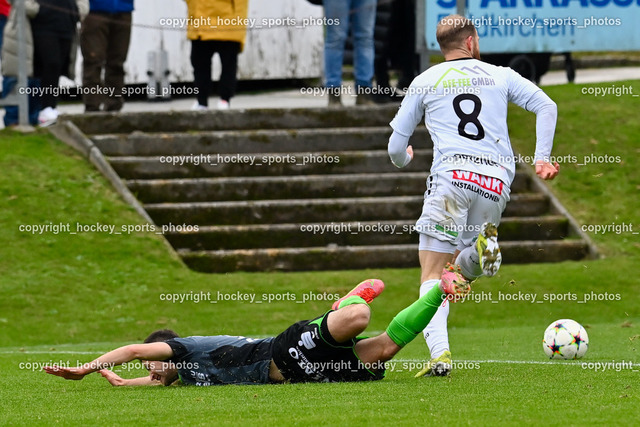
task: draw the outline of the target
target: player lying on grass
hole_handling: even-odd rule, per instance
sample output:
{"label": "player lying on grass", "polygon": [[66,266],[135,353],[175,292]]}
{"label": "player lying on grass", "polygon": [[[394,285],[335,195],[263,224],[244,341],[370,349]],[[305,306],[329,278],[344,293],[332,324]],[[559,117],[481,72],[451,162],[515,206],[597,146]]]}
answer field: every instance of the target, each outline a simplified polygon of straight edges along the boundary
{"label": "player lying on grass", "polygon": [[[383,334],[370,338],[357,337],[368,327],[370,317],[369,303],[383,291],[385,285],[380,280],[370,279],[361,283],[344,297],[334,303],[332,310],[312,320],[297,322],[275,338],[257,339],[227,336],[194,337],[180,338],[172,331],[166,330],[153,332],[143,343],[124,346],[107,353],[78,368],[48,366],[43,369],[48,373],[72,380],[79,380],[90,373],[98,371],[114,386],[135,385],[171,385],[179,379],[183,384],[203,386],[214,385],[295,382],[328,382],[381,380],[385,373],[385,362],[389,360],[420,333],[429,322],[444,299],[462,297],[470,291],[470,286],[455,267],[450,266],[442,272],[440,284],[395,316]],[[149,372],[148,376],[125,380],[106,368],[136,360],[142,360]]]}
{"label": "player lying on grass", "polygon": [[[407,144],[417,125],[424,119],[433,143],[433,161],[427,183],[422,213],[416,224],[419,235],[419,258],[421,267],[420,296],[437,284],[442,269],[448,261],[460,265],[463,275],[469,280],[497,274],[502,259],[497,240],[497,229],[510,194],[510,186],[515,176],[515,163],[507,126],[507,106],[510,101],[537,115],[535,161],[536,174],[543,179],[552,179],[558,174],[559,165],[549,163],[557,117],[557,105],[538,87],[509,68],[491,65],[480,60],[479,37],[472,21],[460,15],[449,15],[437,23],[436,38],[446,61],[430,68],[414,79],[391,125],[393,132],[389,140],[388,151],[394,165],[400,168],[407,166],[413,158],[413,148]],[[447,327],[449,305],[445,302],[423,333],[433,359],[419,375],[447,375],[451,365]]]}

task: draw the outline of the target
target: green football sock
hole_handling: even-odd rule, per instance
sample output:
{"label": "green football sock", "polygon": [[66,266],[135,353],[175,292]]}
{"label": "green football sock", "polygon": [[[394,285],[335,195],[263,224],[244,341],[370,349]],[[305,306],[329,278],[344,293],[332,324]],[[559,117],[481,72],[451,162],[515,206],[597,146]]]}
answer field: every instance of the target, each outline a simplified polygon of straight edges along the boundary
{"label": "green football sock", "polygon": [[340,302],[338,309],[354,304],[367,304],[367,302],[361,297],[357,295],[353,295],[349,297]]}
{"label": "green football sock", "polygon": [[419,299],[396,315],[387,328],[386,333],[398,346],[403,347],[414,339],[419,333],[423,331],[435,314],[445,297],[444,293],[440,289],[437,285]]}

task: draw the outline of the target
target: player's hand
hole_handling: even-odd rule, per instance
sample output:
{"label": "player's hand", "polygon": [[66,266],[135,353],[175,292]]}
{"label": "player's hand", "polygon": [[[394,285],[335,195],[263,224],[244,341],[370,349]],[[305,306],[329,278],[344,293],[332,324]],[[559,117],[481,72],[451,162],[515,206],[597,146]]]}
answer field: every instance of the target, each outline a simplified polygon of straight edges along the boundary
{"label": "player's hand", "polygon": [[86,374],[84,368],[70,368],[54,365],[52,366],[46,366],[42,368],[46,373],[58,376],[68,380],[82,380]]}
{"label": "player's hand", "polygon": [[541,179],[548,180],[552,180],[558,175],[560,167],[556,161],[553,166],[551,163],[539,160],[541,161],[537,161],[535,167],[536,173]]}
{"label": "player's hand", "polygon": [[97,371],[113,386],[122,386],[126,385],[126,380],[122,378],[112,371],[111,371],[107,369],[102,369],[104,370]]}
{"label": "player's hand", "polygon": [[412,161],[414,156],[414,155],[412,146],[410,145],[409,145],[406,150],[407,153],[410,157]]}

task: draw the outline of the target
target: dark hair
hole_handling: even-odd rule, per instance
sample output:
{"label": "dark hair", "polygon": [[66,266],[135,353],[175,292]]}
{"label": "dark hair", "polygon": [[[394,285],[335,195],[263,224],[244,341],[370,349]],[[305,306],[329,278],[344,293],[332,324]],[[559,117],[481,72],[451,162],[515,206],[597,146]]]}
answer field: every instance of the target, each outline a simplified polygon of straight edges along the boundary
{"label": "dark hair", "polygon": [[180,336],[172,330],[168,329],[163,329],[161,330],[157,330],[151,333],[143,342],[146,343],[163,342],[173,338],[177,338]]}
{"label": "dark hair", "polygon": [[460,15],[449,15],[441,20],[437,25],[436,34],[436,38],[443,53],[455,49],[459,47],[467,37],[476,35],[476,28],[471,20]]}

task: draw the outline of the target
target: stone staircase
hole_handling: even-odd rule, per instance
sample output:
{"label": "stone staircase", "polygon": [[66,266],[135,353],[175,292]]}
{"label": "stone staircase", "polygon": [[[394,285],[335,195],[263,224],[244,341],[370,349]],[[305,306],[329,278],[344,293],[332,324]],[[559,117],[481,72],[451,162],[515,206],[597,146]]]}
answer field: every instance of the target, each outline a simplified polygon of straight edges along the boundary
{"label": "stone staircase", "polygon": [[[73,123],[92,140],[156,224],[168,228],[164,235],[189,267],[202,272],[292,270],[327,270],[418,266],[417,235],[410,231],[421,211],[425,182],[432,157],[431,143],[425,127],[417,129],[411,141],[415,151],[414,161],[401,171],[392,165],[386,151],[390,130],[388,123],[398,107],[375,106],[342,109],[256,110],[239,111],[150,113],[102,115],[89,114],[72,118]],[[505,263],[553,262],[586,258],[593,250],[566,214],[525,169],[519,167],[512,188],[512,197],[498,230]]]}

